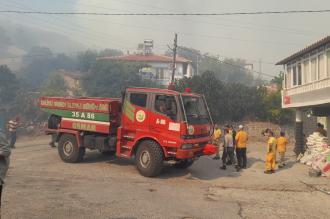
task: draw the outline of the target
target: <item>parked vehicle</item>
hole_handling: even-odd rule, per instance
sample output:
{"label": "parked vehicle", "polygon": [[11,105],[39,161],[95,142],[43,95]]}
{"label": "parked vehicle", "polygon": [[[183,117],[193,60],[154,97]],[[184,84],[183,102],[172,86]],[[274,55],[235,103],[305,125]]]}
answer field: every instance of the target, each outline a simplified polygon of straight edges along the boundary
{"label": "parked vehicle", "polygon": [[103,153],[115,153],[117,157],[130,158],[135,157],[136,167],[143,176],[152,177],[160,174],[165,162],[170,162],[179,168],[186,168],[193,164],[194,160],[203,155],[203,149],[210,139],[213,129],[213,123],[205,99],[202,95],[190,93],[180,93],[172,90],[149,88],[127,88],[124,93],[122,99],[116,98],[81,97],[74,98],[68,97],[40,97],[40,109],[52,114],[49,118],[46,134],[56,135],[56,140],[58,144],[58,153],[64,162],[74,163],[83,160],[86,148],[93,150],[96,149]]}

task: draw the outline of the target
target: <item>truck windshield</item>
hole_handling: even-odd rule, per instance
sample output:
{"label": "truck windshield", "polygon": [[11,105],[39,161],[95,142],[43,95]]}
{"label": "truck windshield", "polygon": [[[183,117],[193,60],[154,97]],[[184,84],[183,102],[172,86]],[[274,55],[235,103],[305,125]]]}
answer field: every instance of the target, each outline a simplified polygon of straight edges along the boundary
{"label": "truck windshield", "polygon": [[189,124],[206,124],[211,123],[211,122],[207,108],[203,98],[201,97],[189,96],[185,96],[183,95],[182,97],[184,109],[186,114],[187,118]]}

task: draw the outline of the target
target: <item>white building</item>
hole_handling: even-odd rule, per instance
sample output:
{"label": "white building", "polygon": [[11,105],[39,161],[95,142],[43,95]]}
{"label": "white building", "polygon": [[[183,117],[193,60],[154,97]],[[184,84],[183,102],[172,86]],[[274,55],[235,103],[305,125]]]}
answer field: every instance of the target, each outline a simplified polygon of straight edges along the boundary
{"label": "white building", "polygon": [[[147,78],[154,80],[160,84],[166,86],[171,82],[172,72],[172,66],[173,58],[169,56],[162,55],[158,55],[150,53],[151,54],[134,54],[121,56],[103,57],[97,59],[100,60],[114,60],[119,61],[138,62],[145,63],[146,67],[142,68],[139,73],[142,77]],[[192,62],[182,57],[177,57],[176,62],[175,79],[181,79],[184,77],[192,77],[194,74],[194,70],[192,66]]]}
{"label": "white building", "polygon": [[303,146],[302,136],[303,128],[303,118],[304,114],[310,114],[314,116],[327,118],[324,125],[328,128],[328,137],[330,133],[330,58],[330,35],[310,45],[288,57],[277,63],[277,65],[283,65],[285,70],[282,95],[282,108],[292,108],[296,110],[296,146],[298,149]]}

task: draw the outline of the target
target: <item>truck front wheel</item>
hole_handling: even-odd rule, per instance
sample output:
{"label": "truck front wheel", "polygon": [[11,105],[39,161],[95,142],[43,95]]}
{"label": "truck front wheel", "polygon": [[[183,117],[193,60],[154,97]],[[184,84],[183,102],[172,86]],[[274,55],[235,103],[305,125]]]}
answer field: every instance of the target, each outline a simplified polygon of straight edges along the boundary
{"label": "truck front wheel", "polygon": [[60,157],[64,162],[71,163],[76,163],[82,160],[85,153],[85,148],[81,147],[78,147],[78,145],[75,136],[70,134],[63,134],[60,138],[58,146],[58,152]]}
{"label": "truck front wheel", "polygon": [[137,169],[138,169],[141,174],[142,175],[146,177],[153,177],[159,175],[161,172],[163,167],[163,163],[164,157],[162,148],[155,142],[151,140],[146,140],[141,143],[138,148],[135,159]]}

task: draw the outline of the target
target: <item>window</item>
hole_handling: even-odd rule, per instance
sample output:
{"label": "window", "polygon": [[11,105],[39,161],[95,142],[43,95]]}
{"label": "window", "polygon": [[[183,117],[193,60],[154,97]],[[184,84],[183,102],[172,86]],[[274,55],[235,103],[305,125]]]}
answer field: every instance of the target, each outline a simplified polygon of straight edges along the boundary
{"label": "window", "polygon": [[162,95],[156,95],[154,108],[155,106],[155,111],[165,115],[169,117],[173,120],[176,120],[177,118],[177,107],[176,103],[175,98],[174,96]]}
{"label": "window", "polygon": [[183,104],[187,119],[189,125],[190,124],[206,124],[211,122],[211,120],[208,113],[207,107],[202,97],[186,96],[182,96]]}
{"label": "window", "polygon": [[327,52],[327,77],[330,77],[330,50],[328,51]]}
{"label": "window", "polygon": [[287,67],[287,77],[286,81],[287,85],[286,83],[286,88],[291,88],[292,84],[292,76],[290,75],[292,75],[291,71],[291,67]]}
{"label": "window", "polygon": [[311,61],[311,81],[313,81],[317,80],[317,73],[316,68],[317,70],[316,62],[316,58],[313,58]]}
{"label": "window", "polygon": [[308,83],[311,82],[309,70],[309,60],[308,60],[304,62],[304,66],[303,70],[304,74],[303,72],[304,78],[304,83]]}
{"label": "window", "polygon": [[163,68],[157,68],[156,80],[157,79],[163,80],[167,78],[165,78],[165,73]]}
{"label": "window", "polygon": [[147,99],[147,94],[137,93],[131,93],[130,96],[130,102],[135,105],[142,107],[146,107]]}
{"label": "window", "polygon": [[325,66],[324,55],[322,54],[318,56],[318,79],[320,80],[325,78],[326,77]]}
{"label": "window", "polygon": [[298,77],[297,79],[297,73],[296,66],[294,66],[293,69],[293,86],[296,86],[297,85],[297,81]]}
{"label": "window", "polygon": [[301,69],[302,71],[301,66],[299,63],[298,67],[297,76],[297,85],[301,85],[302,83],[302,73]]}

